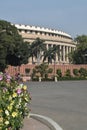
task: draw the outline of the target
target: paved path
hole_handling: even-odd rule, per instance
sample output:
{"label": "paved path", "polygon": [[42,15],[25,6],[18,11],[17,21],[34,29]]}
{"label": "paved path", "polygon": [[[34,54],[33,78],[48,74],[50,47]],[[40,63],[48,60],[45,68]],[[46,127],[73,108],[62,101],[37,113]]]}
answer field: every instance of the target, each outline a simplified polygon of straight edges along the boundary
{"label": "paved path", "polygon": [[48,127],[39,121],[32,118],[27,119],[27,117],[24,121],[24,126],[22,130],[50,130]]}
{"label": "paved path", "polygon": [[29,118],[25,118],[24,121],[24,125],[22,130],[63,130],[57,123],[50,118],[42,115],[34,114],[30,113],[30,117]]}
{"label": "paved path", "polygon": [[30,107],[31,107],[31,112],[34,113],[42,115],[49,117],[58,123],[63,129],[64,130],[87,130],[87,81],[60,81],[58,82],[28,82],[29,90],[30,94],[31,92],[32,99]]}

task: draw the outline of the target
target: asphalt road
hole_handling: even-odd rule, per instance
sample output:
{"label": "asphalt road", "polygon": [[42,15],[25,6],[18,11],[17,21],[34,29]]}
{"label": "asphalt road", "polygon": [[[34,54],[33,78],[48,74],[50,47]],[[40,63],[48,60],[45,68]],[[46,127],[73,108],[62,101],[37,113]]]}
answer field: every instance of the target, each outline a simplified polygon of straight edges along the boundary
{"label": "asphalt road", "polygon": [[60,81],[56,82],[29,82],[27,83],[29,91],[31,94],[32,98],[30,108],[31,106],[31,112],[37,114],[39,114],[50,117],[51,118],[59,124],[63,129],[64,130],[87,130],[87,81]]}

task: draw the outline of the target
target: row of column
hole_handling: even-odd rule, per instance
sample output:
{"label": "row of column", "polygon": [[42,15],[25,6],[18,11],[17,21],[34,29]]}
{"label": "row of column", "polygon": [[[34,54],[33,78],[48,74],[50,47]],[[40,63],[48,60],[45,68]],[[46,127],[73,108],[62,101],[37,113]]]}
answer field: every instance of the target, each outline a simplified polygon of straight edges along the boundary
{"label": "row of column", "polygon": [[[74,49],[75,51],[75,47],[63,45],[56,45],[57,49],[58,47],[58,53],[56,53],[55,63],[60,63],[58,64],[63,63],[69,63],[69,59],[68,54],[72,52]],[[51,47],[56,46],[52,44],[47,44],[47,46],[46,44],[47,48],[48,50],[50,46]]]}
{"label": "row of column", "polygon": [[[50,44],[46,44],[47,49],[49,49],[51,47],[56,46],[58,49],[58,53],[56,53],[55,62],[57,64],[68,64],[69,63],[69,59],[68,54],[74,50],[75,48],[75,47],[63,45],[58,45],[54,44],[56,45]],[[37,61],[37,60],[34,56],[32,61],[32,58],[29,58],[29,63],[32,64],[30,63],[35,63],[36,65]],[[40,60],[40,62],[41,64],[43,60],[43,56]],[[47,58],[45,62],[48,62],[48,58]],[[52,60],[53,65],[54,64],[54,60]],[[43,52],[42,51],[42,53],[43,53]]]}

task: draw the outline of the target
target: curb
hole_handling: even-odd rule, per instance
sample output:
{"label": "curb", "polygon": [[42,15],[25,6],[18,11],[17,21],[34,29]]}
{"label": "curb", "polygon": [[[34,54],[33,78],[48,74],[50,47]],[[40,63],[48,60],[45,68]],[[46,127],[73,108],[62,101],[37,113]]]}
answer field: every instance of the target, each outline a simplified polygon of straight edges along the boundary
{"label": "curb", "polygon": [[50,118],[48,117],[36,114],[32,114],[31,112],[30,117],[37,120],[41,122],[50,128],[50,130],[63,130],[57,123]]}

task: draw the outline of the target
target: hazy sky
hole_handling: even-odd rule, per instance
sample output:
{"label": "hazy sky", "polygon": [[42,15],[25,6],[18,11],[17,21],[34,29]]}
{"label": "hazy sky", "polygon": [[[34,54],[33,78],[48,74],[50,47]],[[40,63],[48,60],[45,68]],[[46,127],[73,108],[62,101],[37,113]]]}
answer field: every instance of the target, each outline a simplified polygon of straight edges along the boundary
{"label": "hazy sky", "polygon": [[8,21],[12,23],[20,24],[33,25],[42,27],[46,27],[63,31],[69,34],[74,38],[78,35],[82,35],[83,34],[87,35],[87,0],[0,0],[0,19]]}

